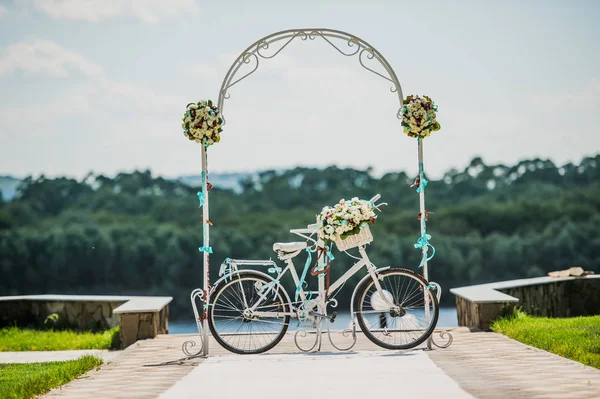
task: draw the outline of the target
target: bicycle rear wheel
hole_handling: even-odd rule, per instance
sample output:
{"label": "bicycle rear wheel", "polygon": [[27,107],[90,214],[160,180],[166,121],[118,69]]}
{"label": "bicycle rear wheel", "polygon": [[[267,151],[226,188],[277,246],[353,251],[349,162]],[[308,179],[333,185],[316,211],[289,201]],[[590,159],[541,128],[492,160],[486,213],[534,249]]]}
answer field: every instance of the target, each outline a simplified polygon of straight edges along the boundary
{"label": "bicycle rear wheel", "polygon": [[[255,315],[250,309],[254,306],[256,311],[267,312],[289,312],[289,297],[282,287],[278,287],[273,284],[274,280],[261,274],[250,271],[244,271],[233,275],[231,281],[227,281],[219,285],[211,297],[211,304],[208,311],[208,319],[210,328],[216,341],[227,350],[240,354],[253,354],[265,352],[277,345],[286,333],[289,323],[289,315],[264,317]],[[266,294],[265,298],[261,299],[260,294]]]}
{"label": "bicycle rear wheel", "polygon": [[357,320],[366,337],[374,343],[388,349],[409,349],[417,346],[424,342],[431,334],[436,326],[439,313],[438,301],[434,290],[427,289],[428,283],[423,277],[409,270],[403,269],[391,269],[379,272],[379,282],[383,295],[378,291],[372,278],[367,280],[358,289]]}

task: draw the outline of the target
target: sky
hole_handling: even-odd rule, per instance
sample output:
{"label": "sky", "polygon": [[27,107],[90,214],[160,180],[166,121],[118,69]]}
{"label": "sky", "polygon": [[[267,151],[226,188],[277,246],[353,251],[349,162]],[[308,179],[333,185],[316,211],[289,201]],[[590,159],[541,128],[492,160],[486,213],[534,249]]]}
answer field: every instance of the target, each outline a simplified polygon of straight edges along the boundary
{"label": "sky", "polygon": [[[285,29],[326,28],[348,32],[370,43],[386,58],[398,77],[404,96],[411,94],[428,95],[438,104],[442,129],[424,141],[425,171],[436,178],[452,168],[463,169],[477,155],[489,164],[510,164],[539,157],[562,164],[600,153],[600,1],[480,1],[358,1],[306,0],[302,1],[108,0],[0,0],[0,175],[84,177],[89,171],[108,175],[145,169],[169,178],[201,172],[200,147],[184,138],[180,120],[187,104],[202,99],[217,101],[221,84],[231,64],[251,44],[269,34]],[[318,36],[315,40],[294,40],[272,59],[260,59],[257,71],[232,87],[222,109],[226,120],[221,142],[209,148],[209,170],[216,173],[239,172],[307,166],[372,167],[376,175],[395,170],[417,174],[417,141],[404,135],[397,116],[399,97],[390,91],[390,83],[362,67],[357,57],[344,57]],[[373,59],[364,63],[378,72],[384,71]],[[252,69],[250,65],[236,74],[239,78]]]}

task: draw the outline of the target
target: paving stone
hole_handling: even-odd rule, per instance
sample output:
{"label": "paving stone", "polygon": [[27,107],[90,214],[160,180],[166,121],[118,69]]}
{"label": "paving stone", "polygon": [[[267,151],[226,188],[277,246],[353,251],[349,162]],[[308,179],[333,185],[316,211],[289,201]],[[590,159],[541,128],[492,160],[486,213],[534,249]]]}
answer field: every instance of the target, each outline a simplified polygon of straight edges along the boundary
{"label": "paving stone", "polygon": [[[498,334],[486,332],[471,332],[463,327],[453,331],[454,341],[450,348],[426,351],[427,355],[447,374],[459,383],[462,388],[473,396],[484,399],[589,398],[600,399],[600,371],[523,344]],[[79,399],[107,399],[156,398],[184,377],[196,366],[201,367],[205,360],[201,358],[186,360],[180,348],[184,342],[195,337],[190,335],[159,335],[154,339],[139,341],[128,348],[109,364],[43,396],[43,398]],[[259,356],[257,361],[270,361],[269,354],[299,353],[293,342],[293,334],[287,334],[280,344],[267,354]],[[352,352],[382,351],[359,333],[357,344],[346,356],[352,356]],[[327,355],[339,353],[325,340],[322,347],[322,356],[315,356],[315,361],[324,361],[338,357]],[[211,357],[231,355],[211,338],[209,342]],[[411,352],[398,352],[397,356],[411,356]],[[163,364],[170,361],[179,361],[169,365]],[[237,357],[227,356],[233,361]]]}
{"label": "paving stone", "polygon": [[533,348],[499,334],[488,332],[474,332],[466,334],[456,334],[455,341],[449,348],[428,352],[431,359],[450,376],[458,382],[466,391],[479,398],[525,398],[529,399],[540,398],[600,398],[600,370],[595,369],[536,348]]}

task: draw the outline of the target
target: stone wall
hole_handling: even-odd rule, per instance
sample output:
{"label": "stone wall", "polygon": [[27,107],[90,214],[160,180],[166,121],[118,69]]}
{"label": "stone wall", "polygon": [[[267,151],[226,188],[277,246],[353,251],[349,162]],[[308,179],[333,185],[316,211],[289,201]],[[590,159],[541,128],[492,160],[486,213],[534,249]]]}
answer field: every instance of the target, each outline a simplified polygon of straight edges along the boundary
{"label": "stone wall", "polygon": [[46,326],[51,325],[56,328],[70,328],[80,330],[89,330],[96,331],[109,329],[119,325],[118,316],[113,314],[113,310],[126,301],[59,301],[13,300],[11,301],[0,301],[0,328],[8,326],[31,327],[44,327],[44,322],[49,315],[58,314],[58,320],[49,322]]}
{"label": "stone wall", "polygon": [[457,296],[456,299],[456,304],[458,320],[458,325],[483,330],[489,330],[492,322],[508,307],[513,305],[509,303],[499,303],[495,302],[485,303],[475,303]]}
{"label": "stone wall", "polygon": [[560,281],[552,283],[515,287],[498,290],[519,299],[519,304],[526,313],[533,315],[548,317],[569,317],[595,315],[600,314],[600,279],[576,279],[567,281]]}
{"label": "stone wall", "polygon": [[547,317],[570,317],[596,315],[600,315],[600,279],[596,276],[575,278],[565,278],[558,280],[548,277],[509,281],[457,288],[451,290],[456,296],[456,305],[459,325],[477,329],[488,330],[493,322],[511,307],[521,307],[523,311],[531,315]]}

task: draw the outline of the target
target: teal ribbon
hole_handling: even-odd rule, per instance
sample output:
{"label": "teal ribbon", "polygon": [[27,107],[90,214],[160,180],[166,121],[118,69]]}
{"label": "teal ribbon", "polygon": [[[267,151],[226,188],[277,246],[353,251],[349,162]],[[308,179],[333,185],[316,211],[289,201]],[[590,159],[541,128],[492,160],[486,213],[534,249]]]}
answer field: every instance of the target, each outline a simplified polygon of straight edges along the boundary
{"label": "teal ribbon", "polygon": [[429,284],[430,285],[428,285],[424,288],[427,290],[437,290],[437,287],[434,285]]}
{"label": "teal ribbon", "polygon": [[312,255],[310,249],[311,248],[306,248],[307,255],[307,259],[305,263],[304,269],[300,279],[299,282],[298,286],[296,288],[295,297],[295,301],[297,301],[303,284],[305,279],[312,260]]}
{"label": "teal ribbon", "polygon": [[213,252],[212,248],[210,246],[206,247],[202,246],[198,248],[200,252],[205,252],[209,254],[212,254]]}
{"label": "teal ribbon", "polygon": [[422,178],[420,181],[420,184],[416,191],[418,193],[422,192],[424,188],[428,185],[428,181],[426,179]]}
{"label": "teal ribbon", "polygon": [[[431,235],[427,234],[424,234],[426,235],[420,237],[414,245],[415,248],[420,249],[424,252],[423,255],[422,259],[420,263],[419,268],[424,267],[422,266],[426,263],[425,262],[430,260],[434,257],[435,253],[435,248],[427,241],[431,239]],[[427,256],[428,248],[432,248],[432,252],[431,256]]]}
{"label": "teal ribbon", "polygon": [[200,192],[197,192],[197,196],[199,200],[199,208],[203,206],[205,202],[205,197],[204,193]]}
{"label": "teal ribbon", "polygon": [[226,258],[224,261],[225,265],[226,263],[226,268],[224,271],[225,282],[226,280],[227,282],[228,273],[231,282],[233,278],[233,269],[231,265],[232,261],[232,259],[230,258]]}

